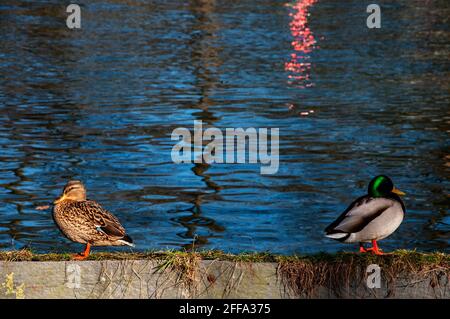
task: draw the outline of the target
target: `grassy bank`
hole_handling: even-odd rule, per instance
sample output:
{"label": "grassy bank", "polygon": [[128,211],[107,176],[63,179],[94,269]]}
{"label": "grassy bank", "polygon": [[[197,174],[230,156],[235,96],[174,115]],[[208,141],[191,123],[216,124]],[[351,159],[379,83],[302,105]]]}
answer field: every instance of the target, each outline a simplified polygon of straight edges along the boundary
{"label": "grassy bank", "polygon": [[[153,260],[167,260],[175,258],[193,258],[201,260],[216,260],[238,262],[272,262],[276,263],[299,262],[315,264],[328,263],[354,263],[359,264],[376,263],[380,265],[393,264],[399,263],[414,266],[437,265],[435,266],[449,267],[450,263],[450,255],[445,253],[438,252],[430,253],[423,253],[412,250],[398,250],[382,256],[378,256],[368,253],[363,254],[357,253],[341,252],[333,254],[329,253],[321,253],[309,255],[285,255],[273,254],[265,252],[258,252],[231,254],[216,250],[209,250],[189,252],[185,251],[169,250],[165,251],[131,252],[95,252],[90,255],[87,260]],[[12,251],[0,251],[0,261],[68,261],[72,259],[72,254],[68,253],[51,253],[39,254],[27,249]]]}

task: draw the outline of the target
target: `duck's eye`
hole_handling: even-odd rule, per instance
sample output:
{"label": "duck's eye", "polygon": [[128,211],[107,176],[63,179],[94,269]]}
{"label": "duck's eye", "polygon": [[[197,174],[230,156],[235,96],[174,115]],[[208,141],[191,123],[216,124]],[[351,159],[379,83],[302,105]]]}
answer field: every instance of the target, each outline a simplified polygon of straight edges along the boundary
{"label": "duck's eye", "polygon": [[76,188],[72,187],[70,188],[65,190],[64,193],[65,194],[67,194]]}

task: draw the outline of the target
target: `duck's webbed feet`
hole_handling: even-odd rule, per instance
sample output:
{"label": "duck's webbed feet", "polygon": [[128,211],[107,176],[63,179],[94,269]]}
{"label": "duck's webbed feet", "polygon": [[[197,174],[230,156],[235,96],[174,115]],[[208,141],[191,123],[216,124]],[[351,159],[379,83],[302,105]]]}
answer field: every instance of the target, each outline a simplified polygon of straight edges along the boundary
{"label": "duck's webbed feet", "polygon": [[377,255],[384,255],[384,254],[380,248],[379,248],[377,243],[376,240],[372,240],[372,247],[370,248],[365,248],[362,243],[360,243],[360,247],[359,249],[360,253],[372,252],[373,253]]}
{"label": "duck's webbed feet", "polygon": [[381,249],[380,250],[377,244],[376,240],[372,240],[372,246],[371,250],[374,254],[378,255],[382,255],[384,254]]}

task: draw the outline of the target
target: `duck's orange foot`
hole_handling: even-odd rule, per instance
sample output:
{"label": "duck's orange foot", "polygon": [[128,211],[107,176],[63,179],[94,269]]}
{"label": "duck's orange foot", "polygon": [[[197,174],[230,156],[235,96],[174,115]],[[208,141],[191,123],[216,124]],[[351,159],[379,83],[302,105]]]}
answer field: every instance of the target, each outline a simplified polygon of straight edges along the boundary
{"label": "duck's orange foot", "polygon": [[376,240],[372,240],[372,246],[374,247],[370,248],[367,248],[367,251],[370,251],[376,255],[384,255],[384,254],[380,248],[379,248],[377,243]]}
{"label": "duck's orange foot", "polygon": [[384,254],[380,248],[378,246],[375,240],[372,240],[372,243],[373,247],[367,248],[364,247],[362,243],[360,243],[359,250],[360,253],[364,253],[371,252],[377,255],[384,255]]}
{"label": "duck's orange foot", "polygon": [[384,254],[381,249],[377,248],[379,249],[375,249],[373,248],[371,249],[372,253],[374,253],[376,255],[384,255]]}
{"label": "duck's orange foot", "polygon": [[71,257],[75,260],[84,260],[88,258],[90,251],[90,247],[91,247],[90,243],[87,243],[86,246],[85,251],[82,253],[76,254]]}
{"label": "duck's orange foot", "polygon": [[72,259],[75,260],[86,260],[88,257],[88,255],[84,255],[83,253],[78,253],[80,254],[76,254],[72,255]]}

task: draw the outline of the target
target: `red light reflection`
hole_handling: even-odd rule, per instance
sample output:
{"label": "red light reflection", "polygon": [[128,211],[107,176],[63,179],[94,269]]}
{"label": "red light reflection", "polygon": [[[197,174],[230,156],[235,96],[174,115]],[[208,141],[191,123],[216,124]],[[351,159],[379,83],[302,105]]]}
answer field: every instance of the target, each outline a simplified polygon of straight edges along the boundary
{"label": "red light reflection", "polygon": [[310,6],[317,2],[317,0],[300,0],[290,5],[292,12],[288,13],[291,18],[290,26],[291,34],[294,39],[291,43],[294,52],[291,55],[290,61],[285,63],[285,71],[289,72],[288,79],[289,77],[289,83],[303,88],[312,86],[313,84],[310,80],[310,70],[311,66],[309,53],[315,48],[316,41],[311,31],[307,25],[309,15],[308,10]]}

